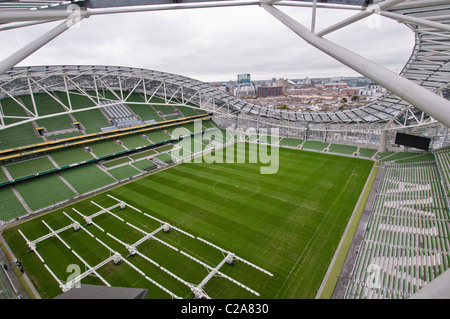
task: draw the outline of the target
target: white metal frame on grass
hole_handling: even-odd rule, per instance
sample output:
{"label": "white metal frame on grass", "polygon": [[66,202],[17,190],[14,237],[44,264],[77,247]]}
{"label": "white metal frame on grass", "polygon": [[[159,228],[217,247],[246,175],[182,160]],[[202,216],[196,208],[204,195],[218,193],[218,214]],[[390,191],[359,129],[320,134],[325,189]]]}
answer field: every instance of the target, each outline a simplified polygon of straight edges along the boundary
{"label": "white metal frame on grass", "polygon": [[[162,225],[150,233],[148,233],[133,224],[127,222],[126,224],[142,233],[144,236],[133,244],[125,243],[115,237],[111,234],[106,234],[126,247],[129,252],[129,256],[137,254],[147,260],[185,285],[189,287],[194,294],[195,298],[200,299],[204,298],[211,299],[204,290],[204,287],[212,277],[219,276],[229,280],[235,284],[257,296],[261,296],[259,293],[245,285],[219,271],[220,268],[226,263],[233,264],[234,260],[238,260],[262,272],[271,277],[274,275],[266,270],[238,256],[199,237],[196,237],[191,234],[155,217],[145,213],[138,209],[108,194],[107,196],[120,202],[131,208],[160,223]],[[209,272],[207,276],[197,285],[186,281],[157,263],[137,250],[137,246],[150,239],[155,240],[178,252],[205,267]],[[223,260],[215,267],[210,266],[187,253],[182,251],[162,240],[154,236],[161,230],[167,232],[172,228],[187,236],[198,240],[222,252],[225,256]]]}
{"label": "white metal frame on grass", "polygon": [[[107,194],[108,197],[117,201],[117,203],[107,208],[105,208],[91,200],[90,202],[101,210],[87,217],[74,208],[71,208],[86,221],[86,225],[93,225],[103,232],[108,236],[121,244],[127,249],[129,253],[127,257],[138,255],[189,288],[197,299],[210,298],[204,289],[206,285],[213,277],[218,276],[226,279],[255,295],[260,296],[258,292],[238,281],[220,271],[220,268],[227,263],[231,265],[236,261],[240,261],[258,270],[271,277],[274,275],[266,270],[240,257],[235,254],[209,242],[204,239],[195,236],[179,228],[148,214],[125,202]],[[93,274],[99,278],[106,286],[112,286],[96,271],[112,261],[116,264],[124,262],[140,274],[147,280],[170,295],[172,298],[181,299],[180,297],[162,285],[151,278],[143,271],[134,265],[120,254],[91,233],[82,225],[64,212],[63,213],[72,223],[55,231],[43,220],[44,225],[50,230],[50,233],[30,241],[20,229],[18,231],[25,240],[30,251],[35,253],[44,265],[47,270],[56,281],[63,292],[65,292],[79,285],[82,279]],[[190,283],[166,268],[162,266],[145,254],[139,252],[138,246],[148,240],[154,240],[168,247],[204,267],[209,272],[199,284]],[[66,282],[62,280],[51,270],[37,250],[36,244],[54,236],[83,263],[87,270]],[[220,263],[214,267],[177,248],[163,240],[154,236],[161,231],[168,232],[172,229],[190,238],[195,239],[220,251],[224,256]],[[69,229],[74,229],[74,231],[82,230],[110,251],[110,256],[94,266],[92,266],[86,261],[61,238],[59,234]],[[95,223],[91,219],[105,213],[107,213],[121,221],[127,225],[140,232],[144,236],[131,245],[124,242]],[[137,226],[127,222],[122,218],[113,213],[111,210],[119,207],[122,209],[128,207],[161,224],[158,228],[150,232],[147,232]]]}
{"label": "white metal frame on grass", "polygon": [[[47,228],[49,228],[50,232],[50,233],[31,241],[27,239],[20,229],[18,230],[19,232],[26,241],[30,251],[36,252],[37,254],[36,248],[36,244],[42,241],[55,236],[56,237],[70,250],[70,246],[66,244],[58,234],[58,233],[62,232],[71,228],[75,230],[76,231],[80,229],[80,225],[77,221],[69,225],[59,229],[55,231],[43,220],[42,221]],[[43,261],[43,259],[39,258]]]}
{"label": "white metal frame on grass", "polygon": [[[79,283],[82,279],[91,274],[95,274],[98,278],[108,286],[110,285],[103,277],[98,274],[97,270],[112,260],[116,263],[120,260],[120,256],[115,255],[110,257],[98,264],[92,267],[61,238],[58,234],[68,229],[72,228],[76,231],[82,229],[88,233],[91,237],[95,237],[83,227],[64,212],[64,213],[73,223],[59,229],[55,231],[43,220],[42,221],[50,231],[50,233],[31,241],[24,235],[20,229],[18,231],[26,241],[30,251],[34,252],[44,265],[47,270],[57,282],[64,293],[69,290]],[[66,283],[55,275],[55,274],[45,262],[41,255],[37,251],[36,244],[45,240],[52,237],[57,237],[64,245],[68,249],[86,266],[88,270]]]}

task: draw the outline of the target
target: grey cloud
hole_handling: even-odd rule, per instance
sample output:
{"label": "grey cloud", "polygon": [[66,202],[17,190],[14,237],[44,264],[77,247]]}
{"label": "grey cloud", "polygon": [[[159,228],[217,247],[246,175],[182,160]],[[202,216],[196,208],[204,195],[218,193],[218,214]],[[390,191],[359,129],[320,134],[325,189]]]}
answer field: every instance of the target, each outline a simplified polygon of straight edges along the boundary
{"label": "grey cloud", "polygon": [[[67,64],[100,64],[139,67],[180,74],[204,81],[213,81],[235,79],[237,73],[251,73],[254,79],[281,77],[301,78],[305,76],[344,75],[354,72],[308,44],[262,9],[254,7],[154,12],[90,17],[84,20],[22,62],[21,65]],[[362,22],[338,31],[326,37],[389,68],[402,66],[409,57],[413,42],[412,32],[396,24],[386,23],[379,30],[368,30]],[[0,33],[1,42],[10,44],[7,51],[0,52],[0,58],[6,57],[50,28],[51,24],[42,26]],[[317,29],[319,30],[352,13],[333,12],[319,12]],[[310,23],[310,10],[285,10],[307,27]]]}

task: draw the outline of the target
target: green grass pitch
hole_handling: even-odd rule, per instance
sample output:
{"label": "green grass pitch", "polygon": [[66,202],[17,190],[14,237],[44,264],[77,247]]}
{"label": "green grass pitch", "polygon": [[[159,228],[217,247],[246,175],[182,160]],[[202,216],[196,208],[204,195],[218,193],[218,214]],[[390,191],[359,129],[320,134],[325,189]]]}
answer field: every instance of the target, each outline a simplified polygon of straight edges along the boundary
{"label": "green grass pitch", "polygon": [[[105,194],[111,195],[132,205],[143,212],[169,223],[191,234],[202,238],[272,273],[272,277],[237,260],[234,265],[223,264],[220,271],[259,293],[262,299],[314,298],[320,286],[373,165],[373,161],[285,148],[279,148],[279,168],[276,174],[260,174],[260,167],[267,164],[235,163],[183,163],[134,181],[48,214],[42,215],[4,231],[3,236],[14,253],[23,263],[26,272],[43,298],[52,298],[62,292],[57,283],[34,253],[27,253],[28,248],[18,229],[31,241],[50,232],[41,219],[56,230],[72,223],[62,212],[63,211],[85,226],[84,220],[71,207],[88,216],[100,210],[91,201],[107,208],[117,203]],[[126,248],[105,233],[109,233],[130,245],[143,237],[140,232],[125,223],[130,223],[149,233],[159,227],[159,223],[128,207],[123,210],[117,208],[112,211],[125,221],[118,220],[107,213],[92,219],[104,232],[92,225],[85,227],[95,238],[83,231],[76,232],[70,229],[58,234],[69,246],[69,250],[58,238],[53,237],[37,244],[37,250],[47,265],[59,279],[66,281],[71,274],[67,267],[71,264],[78,264],[82,273],[87,269],[72,251],[81,256],[91,266],[95,266],[112,255],[95,237],[124,256],[128,255]],[[201,265],[155,240],[148,240],[137,247],[139,251],[187,282],[198,285],[209,272]],[[97,271],[112,286],[143,288],[149,289],[148,298],[171,298],[167,293],[153,284],[123,261],[119,266],[110,262]],[[155,236],[212,267],[216,267],[225,258],[221,251],[173,229],[169,233],[159,232]],[[140,256],[126,258],[149,277],[181,298],[193,298],[193,294],[188,287]],[[257,298],[254,294],[224,278],[215,276],[205,285],[205,291],[212,298]],[[82,284],[104,284],[98,277],[90,276],[82,280]]]}

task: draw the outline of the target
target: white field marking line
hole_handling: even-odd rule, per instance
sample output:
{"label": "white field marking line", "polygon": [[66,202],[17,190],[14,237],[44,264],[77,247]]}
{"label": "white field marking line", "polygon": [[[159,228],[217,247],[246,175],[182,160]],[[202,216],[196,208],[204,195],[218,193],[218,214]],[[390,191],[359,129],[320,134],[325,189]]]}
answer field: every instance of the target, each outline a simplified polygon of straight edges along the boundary
{"label": "white field marking line", "polygon": [[[146,279],[164,291],[170,295],[174,298],[178,299],[182,299],[182,298],[176,295],[166,288],[160,284],[149,277],[141,270],[130,262],[125,258],[121,258],[121,260],[128,264],[132,268],[139,273]],[[107,245],[97,238],[95,239],[114,254],[118,254],[117,252],[112,249]],[[111,237],[117,240],[116,238],[108,233]]]}
{"label": "white field marking line", "polygon": [[[293,270],[296,268],[298,263],[303,256],[303,255],[308,249],[308,255],[310,251],[308,248],[312,240],[315,236],[317,232],[321,227],[326,218],[329,213],[327,213],[322,220],[308,242],[298,259],[296,261],[294,265],[291,269],[283,284],[280,288],[275,296],[275,298],[276,298],[292,274]],[[348,178],[345,184],[341,189],[341,190],[333,203],[331,207],[333,208],[336,203],[340,197],[342,193],[346,189],[348,184],[351,181]],[[302,265],[303,263],[306,259],[302,261]],[[332,209],[329,210],[332,211]]]}
{"label": "white field marking line", "polygon": [[[295,202],[285,198],[282,198],[272,195],[271,196],[268,192],[264,194],[260,194],[260,195],[274,200],[283,202],[296,206],[314,211],[318,213],[326,215],[330,213],[324,212],[322,211],[310,206],[306,205],[302,203]],[[226,198],[227,197],[224,197],[224,201]],[[233,184],[228,184],[228,183],[226,184],[231,185]],[[206,176],[201,176],[204,177]]]}
{"label": "white field marking line", "polygon": [[311,237],[301,254],[296,261],[294,265],[291,269],[288,275],[280,288],[274,298],[276,298],[292,274],[293,270],[296,268],[298,263],[303,256],[303,254],[307,251],[310,244],[318,231],[321,227],[322,224],[325,220],[327,216],[326,214],[314,233]]}
{"label": "white field marking line", "polygon": [[88,224],[92,224],[93,225],[103,232],[105,232],[104,229],[99,226],[91,220],[90,219],[90,218],[84,215],[74,208],[72,208],[74,211],[84,218],[84,219]]}

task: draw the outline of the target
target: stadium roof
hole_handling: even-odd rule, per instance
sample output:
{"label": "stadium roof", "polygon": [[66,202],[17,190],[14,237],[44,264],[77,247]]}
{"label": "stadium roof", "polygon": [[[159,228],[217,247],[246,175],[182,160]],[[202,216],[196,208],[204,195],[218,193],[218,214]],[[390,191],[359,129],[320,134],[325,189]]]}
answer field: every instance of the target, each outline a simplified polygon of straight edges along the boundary
{"label": "stadium roof", "polygon": [[[209,2],[204,0],[68,0],[64,1],[50,0],[0,0],[0,10],[25,9],[33,10],[40,9],[52,9],[61,8],[73,3],[86,8],[106,8],[130,6],[138,6],[162,4],[190,3],[203,2]],[[325,3],[349,5],[363,6],[369,4],[372,0],[318,0],[317,3]],[[313,2],[313,0],[303,0],[300,2]],[[217,0],[220,1],[232,1],[230,0]]]}
{"label": "stadium roof", "polygon": [[[261,106],[246,102],[214,89],[206,84],[181,76],[153,71],[143,72],[143,74],[157,74],[158,79],[191,88],[209,94],[214,98],[225,102],[234,109],[251,116],[274,118],[280,120],[299,121],[319,124],[384,123],[390,127],[422,126],[439,121],[447,126],[450,120],[447,109],[449,102],[439,96],[448,96],[450,65],[449,61],[450,33],[450,3],[446,0],[374,0],[381,15],[406,24],[415,35],[416,43],[410,58],[399,75],[410,81],[400,81],[390,74],[378,77],[378,81],[373,78],[379,71],[372,67],[368,75],[362,74],[388,89],[388,93],[379,99],[361,107],[334,112],[307,112],[269,109]],[[36,1],[30,0],[4,1],[0,0],[0,23],[4,23],[5,27],[27,24],[33,24],[69,18],[71,13],[63,8],[76,3],[82,17],[113,13],[210,7],[215,6],[227,6],[269,4],[272,11],[274,6],[296,6],[341,8],[348,7],[359,12],[354,16],[315,34],[321,39],[325,35],[371,14],[368,9],[363,9],[372,1],[358,0],[319,0],[315,3],[308,1],[244,0],[240,1],[222,0],[216,1],[174,0],[118,0],[54,1],[48,0]],[[12,67],[39,47],[27,47],[15,56],[0,63],[0,74]],[[68,28],[64,23],[47,36],[49,41]],[[8,72],[7,82],[11,81],[11,75],[24,73],[23,67]],[[363,65],[358,72],[365,71],[370,68]],[[396,83],[392,86],[387,85],[391,78]],[[28,69],[35,74],[37,69]],[[408,85],[411,89],[405,89],[403,85]],[[0,88],[3,83],[0,76]],[[354,59],[354,55],[346,60]],[[109,71],[114,72],[112,66]]]}

